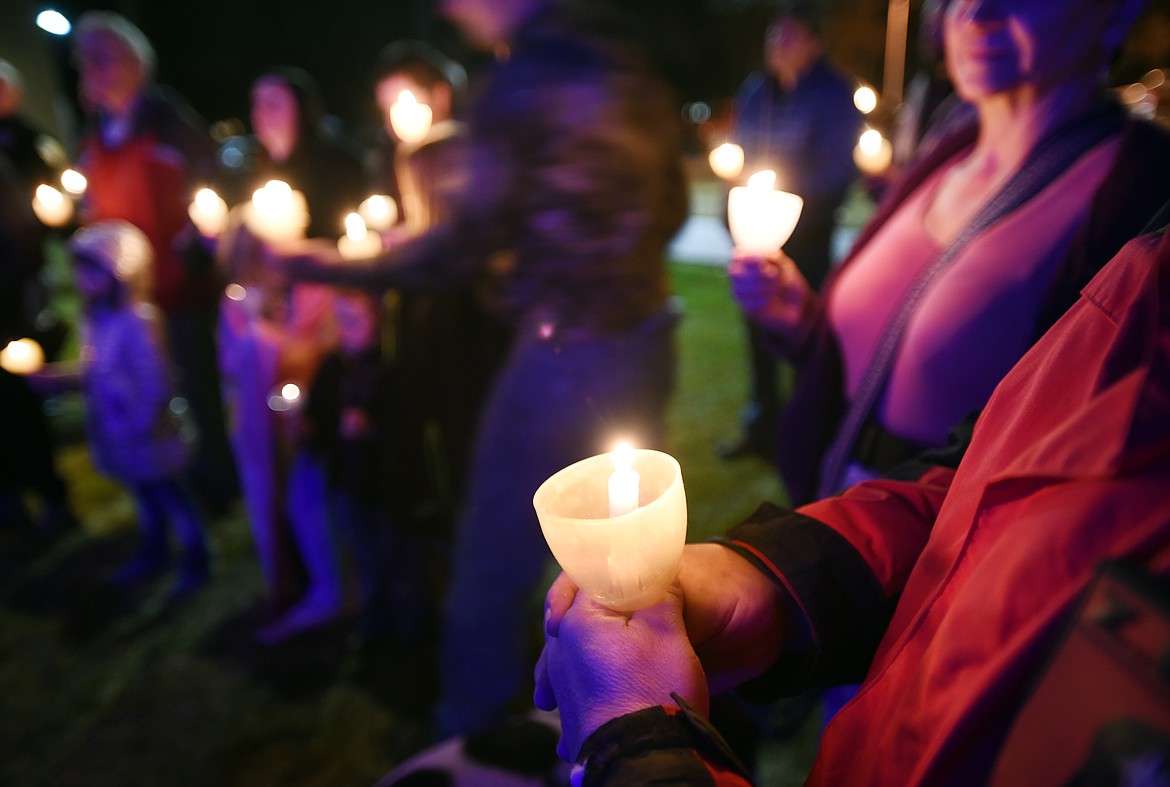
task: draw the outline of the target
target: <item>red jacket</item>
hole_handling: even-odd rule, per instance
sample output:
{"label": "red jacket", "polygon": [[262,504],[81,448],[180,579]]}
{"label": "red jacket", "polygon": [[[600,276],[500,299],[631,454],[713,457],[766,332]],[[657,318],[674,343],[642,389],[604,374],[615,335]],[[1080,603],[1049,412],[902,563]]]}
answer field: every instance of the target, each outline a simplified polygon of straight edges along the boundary
{"label": "red jacket", "polygon": [[85,220],[124,219],[141,229],[149,239],[155,254],[151,298],[166,312],[210,307],[216,303],[220,290],[206,259],[193,269],[184,259],[185,249],[179,248],[178,237],[188,225],[187,209],[201,177],[206,179],[214,149],[210,139],[199,127],[191,112],[165,96],[152,90],[142,94],[134,110],[129,137],[114,147],[103,142],[96,128],[83,139],[79,165],[88,180]]}
{"label": "red jacket", "polygon": [[[730,546],[748,556],[790,591],[814,635],[811,650],[786,654],[761,684],[848,681],[859,666],[866,671],[859,693],[825,729],[810,785],[978,785],[987,781],[1006,732],[1097,567],[1106,558],[1132,558],[1160,576],[1170,577],[1170,237],[1145,236],[1130,243],[1085,289],[1079,301],[1001,382],[976,426],[973,440],[958,470],[934,469],[916,482],[876,481],[789,513],[767,511],[729,533]],[[628,753],[615,750],[603,726],[582,751],[594,773],[619,773]],[[685,717],[657,712],[655,726],[680,725]],[[653,734],[636,741],[644,755],[653,750]]]}

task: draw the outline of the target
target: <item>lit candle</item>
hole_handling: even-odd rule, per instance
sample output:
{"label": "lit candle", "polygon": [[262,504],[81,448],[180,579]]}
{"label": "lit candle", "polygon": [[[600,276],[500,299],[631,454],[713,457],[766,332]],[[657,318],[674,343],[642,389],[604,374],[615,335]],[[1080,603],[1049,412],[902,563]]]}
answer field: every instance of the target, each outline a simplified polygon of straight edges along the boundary
{"label": "lit candle", "polygon": [[391,197],[384,195],[372,195],[361,203],[358,213],[368,228],[377,232],[387,231],[398,219],[398,211],[396,203]]}
{"label": "lit candle", "polygon": [[613,451],[613,473],[609,476],[608,485],[609,517],[623,516],[637,509],[639,500],[639,474],[632,468],[634,454],[632,445],[623,441]]}
{"label": "lit candle", "polygon": [[251,202],[245,215],[245,222],[252,232],[266,242],[275,243],[302,238],[309,221],[307,206],[303,193],[292,189],[287,183],[277,180],[271,180],[253,193]]}
{"label": "lit candle", "polygon": [[675,577],[686,538],[686,506],[680,467],[675,459],[661,452],[627,447],[585,459],[566,467],[545,481],[534,495],[533,502],[544,536],[554,557],[584,593],[612,609],[625,612],[643,608],[660,600]]}
{"label": "lit candle", "polygon": [[410,90],[402,90],[395,101],[391,106],[390,111],[391,126],[395,134],[402,143],[413,146],[421,142],[428,134],[432,120],[432,109],[424,103],[419,102]]}
{"label": "lit candle", "polygon": [[73,169],[65,169],[61,175],[61,182],[64,189],[71,194],[77,196],[84,194],[88,185],[87,180],[83,174]]}
{"label": "lit candle", "polygon": [[862,172],[868,175],[878,175],[886,171],[891,166],[893,155],[892,144],[875,129],[869,129],[860,136],[859,141],[853,152],[853,158],[855,163]]}
{"label": "lit candle", "polygon": [[32,205],[37,218],[46,226],[59,227],[66,225],[72,217],[74,208],[71,200],[66,199],[62,193],[54,188],[45,184],[41,184],[37,187]]}
{"label": "lit candle", "polygon": [[10,341],[6,347],[0,351],[0,367],[14,375],[27,375],[39,371],[44,365],[44,353],[39,343],[29,337]]}
{"label": "lit candle", "polygon": [[744,163],[744,153],[742,148],[734,143],[723,143],[712,150],[709,155],[709,163],[712,170],[717,176],[725,180],[731,180],[739,176],[742,171]]}
{"label": "lit candle", "polygon": [[202,188],[197,191],[188,209],[188,214],[193,224],[202,235],[209,237],[217,237],[227,228],[228,210],[226,203],[216,192],[209,188]]}
{"label": "lit candle", "polygon": [[745,255],[764,257],[774,253],[786,242],[797,224],[803,205],[803,199],[796,195],[774,189],[776,174],[769,169],[751,175],[747,186],[732,187],[729,194],[728,213],[729,228],[737,249]]}
{"label": "lit candle", "polygon": [[876,109],[878,101],[878,97],[875,90],[871,87],[867,85],[863,85],[857,88],[853,96],[853,100],[856,108],[864,114],[868,114],[872,112]]}
{"label": "lit candle", "polygon": [[345,219],[346,234],[338,239],[338,249],[343,258],[348,260],[370,258],[376,256],[382,249],[381,239],[378,233],[367,229],[365,222],[358,213],[349,213]]}

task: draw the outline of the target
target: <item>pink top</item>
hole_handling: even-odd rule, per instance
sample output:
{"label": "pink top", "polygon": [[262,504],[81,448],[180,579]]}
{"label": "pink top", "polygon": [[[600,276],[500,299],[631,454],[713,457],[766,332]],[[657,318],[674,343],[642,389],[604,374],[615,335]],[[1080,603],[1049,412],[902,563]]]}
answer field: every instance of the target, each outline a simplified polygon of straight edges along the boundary
{"label": "pink top", "polygon": [[[1092,149],[1030,201],[974,238],[925,291],[907,328],[877,411],[878,422],[894,433],[924,444],[942,445],[950,428],[968,413],[983,406],[1000,380],[1024,353],[1034,338],[1035,320],[1074,235],[1086,219],[1092,197],[1115,161],[1121,139],[1115,136]],[[954,160],[929,177],[889,220],[841,274],[829,293],[828,319],[839,342],[844,363],[846,396],[852,398],[889,322],[914,281],[944,249],[924,228],[924,212],[945,174],[959,159]]]}

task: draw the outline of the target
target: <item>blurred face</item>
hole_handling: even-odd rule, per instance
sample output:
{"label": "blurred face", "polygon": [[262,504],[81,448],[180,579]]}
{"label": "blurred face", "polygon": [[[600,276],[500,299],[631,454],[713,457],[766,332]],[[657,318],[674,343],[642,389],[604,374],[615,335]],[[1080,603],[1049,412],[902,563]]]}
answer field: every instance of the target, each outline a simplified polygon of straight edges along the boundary
{"label": "blurred face", "polygon": [[118,285],[115,276],[99,264],[83,256],[78,256],[76,260],[75,277],[76,287],[79,294],[84,300],[91,303],[111,297]]}
{"label": "blurred face", "polygon": [[782,82],[794,79],[804,72],[813,62],[820,53],[820,44],[813,32],[800,20],[781,18],[769,27],[765,35],[764,56],[765,66],[771,74]]}
{"label": "blurred face", "polygon": [[287,159],[296,145],[299,127],[299,110],[293,90],[281,80],[274,78],[262,78],[253,87],[251,95],[251,121],[256,138],[274,160],[281,161]]}
{"label": "blurred face", "polygon": [[516,20],[515,8],[517,4],[516,0],[440,0],[440,12],[457,26],[470,43],[486,50],[491,50],[505,43]]}
{"label": "blurred face", "polygon": [[1094,79],[1106,62],[1106,48],[1102,42],[1110,23],[1113,4],[1107,0],[954,0],[947,10],[944,25],[945,45],[948,69],[960,95],[971,102],[1024,88],[1043,91],[1069,80],[1080,78]]}
{"label": "blurred face", "polygon": [[82,37],[78,42],[76,54],[80,76],[80,89],[84,103],[114,113],[121,113],[129,108],[145,82],[145,70],[128,46],[120,39],[106,31],[93,31]]}
{"label": "blurred face", "polygon": [[347,293],[338,293],[335,303],[335,313],[339,334],[339,343],[344,352],[355,353],[363,351],[373,346],[378,339],[378,319],[372,296],[362,293]]}

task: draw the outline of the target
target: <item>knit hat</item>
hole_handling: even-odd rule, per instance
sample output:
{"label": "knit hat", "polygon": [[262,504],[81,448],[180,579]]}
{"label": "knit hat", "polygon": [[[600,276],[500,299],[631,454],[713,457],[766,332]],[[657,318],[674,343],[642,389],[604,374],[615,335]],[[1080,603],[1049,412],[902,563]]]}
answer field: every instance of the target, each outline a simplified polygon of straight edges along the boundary
{"label": "knit hat", "polygon": [[70,239],[69,246],[75,256],[82,257],[110,272],[133,292],[142,292],[148,283],[153,254],[149,241],[143,232],[129,222],[122,220],[102,220],[82,227]]}

